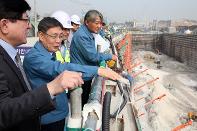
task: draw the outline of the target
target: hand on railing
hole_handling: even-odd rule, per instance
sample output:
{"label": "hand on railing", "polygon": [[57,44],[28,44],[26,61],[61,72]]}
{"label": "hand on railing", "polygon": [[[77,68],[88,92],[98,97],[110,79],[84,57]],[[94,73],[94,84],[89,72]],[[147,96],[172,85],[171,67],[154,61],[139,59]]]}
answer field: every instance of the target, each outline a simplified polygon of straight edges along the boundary
{"label": "hand on railing", "polygon": [[101,66],[98,70],[98,75],[100,76],[114,80],[118,80],[122,78],[123,77],[119,75],[119,74],[108,68],[101,68]]}

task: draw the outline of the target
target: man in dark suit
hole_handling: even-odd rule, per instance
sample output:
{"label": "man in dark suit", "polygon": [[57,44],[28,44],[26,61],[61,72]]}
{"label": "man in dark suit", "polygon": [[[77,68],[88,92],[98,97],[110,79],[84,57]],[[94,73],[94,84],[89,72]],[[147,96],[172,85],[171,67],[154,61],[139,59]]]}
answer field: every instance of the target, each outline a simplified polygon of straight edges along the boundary
{"label": "man in dark suit", "polygon": [[25,74],[22,68],[20,60],[17,54],[16,47],[22,44],[27,42],[26,38],[28,31],[31,27],[28,16],[26,11],[30,10],[30,6],[28,4],[25,0],[0,0],[0,131],[40,131],[40,116],[54,109],[54,96],[64,91],[64,89],[70,89],[83,84],[82,75],[81,73],[72,72],[66,71],[59,75],[52,81],[35,90],[31,90],[31,88],[29,84]]}

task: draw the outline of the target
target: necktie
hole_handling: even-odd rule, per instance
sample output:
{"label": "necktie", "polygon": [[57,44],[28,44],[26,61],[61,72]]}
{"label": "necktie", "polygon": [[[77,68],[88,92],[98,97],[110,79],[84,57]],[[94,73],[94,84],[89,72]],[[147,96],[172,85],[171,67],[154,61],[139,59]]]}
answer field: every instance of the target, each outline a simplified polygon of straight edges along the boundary
{"label": "necktie", "polygon": [[30,84],[27,79],[27,77],[24,71],[20,57],[20,56],[17,52],[16,58],[15,56],[16,63],[23,77],[28,89],[31,90],[32,90]]}

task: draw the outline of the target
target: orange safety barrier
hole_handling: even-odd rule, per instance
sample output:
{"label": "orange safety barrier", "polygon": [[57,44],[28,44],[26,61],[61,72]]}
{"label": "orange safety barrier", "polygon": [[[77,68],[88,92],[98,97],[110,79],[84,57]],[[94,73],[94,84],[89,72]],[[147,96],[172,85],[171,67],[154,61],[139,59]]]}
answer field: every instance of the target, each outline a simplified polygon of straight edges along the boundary
{"label": "orange safety barrier", "polygon": [[[138,118],[146,114],[144,113],[140,113],[142,114],[138,115]],[[149,113],[156,113],[154,112],[156,111],[153,110],[149,111]]]}
{"label": "orange safety barrier", "polygon": [[119,50],[120,49],[126,44],[126,40],[130,40],[128,39],[129,37],[128,33],[117,45],[117,49]]}
{"label": "orange safety barrier", "polygon": [[131,75],[133,78],[134,78],[139,75],[147,71],[149,69],[145,69],[145,70],[139,72]]}
{"label": "orange safety barrier", "polygon": [[179,131],[184,128],[188,126],[190,126],[194,123],[192,122],[194,121],[190,120],[189,121],[176,127],[170,131]]}
{"label": "orange safety barrier", "polygon": [[142,97],[134,101],[136,102],[141,100],[146,97]]}
{"label": "orange safety barrier", "polygon": [[156,111],[152,110],[150,110],[149,113],[156,113]]}
{"label": "orange safety barrier", "polygon": [[136,94],[142,90],[143,89],[139,89],[136,91],[133,92]]}
{"label": "orange safety barrier", "polygon": [[146,114],[144,113],[142,113],[138,115],[138,118]]}
{"label": "orange safety barrier", "polygon": [[146,108],[147,105],[152,104],[157,100],[160,100],[165,96],[167,95],[165,94],[162,95],[157,97],[151,100],[144,104],[146,105],[144,105]]}
{"label": "orange safety barrier", "polygon": [[125,35],[125,36],[116,46],[118,51],[119,50],[124,47],[125,49],[122,55],[124,55],[121,57],[123,57],[122,61],[123,65],[123,69],[129,71],[127,72],[131,72],[132,66],[131,68],[132,58],[132,49],[131,36],[132,35],[129,34]]}
{"label": "orange safety barrier", "polygon": [[[146,114],[144,113],[142,113],[138,115],[138,118]],[[152,110],[150,111],[148,112],[150,113],[154,113],[156,112]]]}
{"label": "orange safety barrier", "polygon": [[134,87],[134,92],[138,90],[148,84],[150,84],[159,79],[159,77],[158,77],[154,79],[149,81],[142,85],[138,87]]}

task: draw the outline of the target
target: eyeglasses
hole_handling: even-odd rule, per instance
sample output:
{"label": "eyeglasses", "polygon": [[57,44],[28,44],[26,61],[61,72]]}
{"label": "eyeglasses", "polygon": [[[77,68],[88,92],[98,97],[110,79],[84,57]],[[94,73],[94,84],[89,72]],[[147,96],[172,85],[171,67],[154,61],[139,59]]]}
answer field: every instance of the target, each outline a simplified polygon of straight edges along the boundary
{"label": "eyeglasses", "polygon": [[22,21],[26,22],[29,26],[30,22],[30,19],[28,18],[26,19],[20,18],[18,19],[9,19],[12,20],[16,21],[14,20]]}
{"label": "eyeglasses", "polygon": [[58,34],[60,35],[56,34],[51,35],[43,32],[45,34],[55,40],[55,39],[60,38],[58,39],[63,40],[64,36],[63,34]]}
{"label": "eyeglasses", "polygon": [[30,23],[30,19],[29,18],[25,19],[24,19],[20,18],[22,19],[17,19],[17,20],[26,22],[29,26]]}

